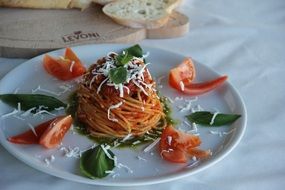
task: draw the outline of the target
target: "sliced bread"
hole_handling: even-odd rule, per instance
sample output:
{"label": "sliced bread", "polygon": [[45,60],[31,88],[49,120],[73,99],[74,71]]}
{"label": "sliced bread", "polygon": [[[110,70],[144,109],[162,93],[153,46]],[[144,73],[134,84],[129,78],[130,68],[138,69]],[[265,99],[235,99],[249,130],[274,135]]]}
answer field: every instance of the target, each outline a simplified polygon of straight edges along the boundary
{"label": "sliced bread", "polygon": [[110,17],[116,22],[122,25],[128,26],[134,28],[143,28],[152,29],[161,27],[166,24],[173,9],[179,5],[180,1],[181,0],[125,0],[117,0],[119,1],[112,2],[104,6],[103,11],[106,15]]}

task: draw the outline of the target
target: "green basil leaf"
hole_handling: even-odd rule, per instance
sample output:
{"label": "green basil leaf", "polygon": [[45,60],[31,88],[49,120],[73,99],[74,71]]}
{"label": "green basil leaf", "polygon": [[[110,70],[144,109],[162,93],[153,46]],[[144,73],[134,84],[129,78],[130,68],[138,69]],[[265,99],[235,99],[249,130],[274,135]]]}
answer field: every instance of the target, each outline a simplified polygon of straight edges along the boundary
{"label": "green basil leaf", "polygon": [[114,68],[110,70],[109,75],[109,77],[113,83],[117,84],[124,83],[126,81],[127,77],[127,69],[125,67],[121,66],[121,67]]}
{"label": "green basil leaf", "polygon": [[62,107],[66,107],[66,104],[55,98],[50,96],[39,94],[1,94],[0,96],[0,100],[15,108],[17,108],[19,102],[21,105],[21,110],[25,111],[35,107],[38,108],[41,106],[43,106],[42,110],[52,111],[53,110],[56,108]]}
{"label": "green basil leaf", "polygon": [[210,126],[221,126],[225,125],[230,124],[237,120],[242,115],[234,114],[224,114],[220,113],[215,116],[213,124],[212,122],[211,124],[212,119],[214,116],[214,114],[210,112],[204,111],[198,111],[200,112],[195,112],[187,116],[186,116],[189,121],[193,123]]}
{"label": "green basil leaf", "polygon": [[121,54],[117,55],[116,60],[117,65],[123,65],[127,64],[131,59],[132,61],[133,56],[128,53],[128,51],[125,51]]}
{"label": "green basil leaf", "polygon": [[[105,153],[101,145],[99,145],[93,149],[88,150],[83,153],[80,159],[80,171],[86,176],[92,179],[98,178],[102,178],[108,175],[109,174],[105,172],[111,170],[115,167],[115,165],[114,160],[110,159]],[[107,150],[111,157],[114,158],[114,154],[109,150]]]}
{"label": "green basil leaf", "polygon": [[137,44],[135,45],[130,47],[124,50],[126,52],[128,52],[128,54],[136,57],[143,57],[143,51],[141,47]]}

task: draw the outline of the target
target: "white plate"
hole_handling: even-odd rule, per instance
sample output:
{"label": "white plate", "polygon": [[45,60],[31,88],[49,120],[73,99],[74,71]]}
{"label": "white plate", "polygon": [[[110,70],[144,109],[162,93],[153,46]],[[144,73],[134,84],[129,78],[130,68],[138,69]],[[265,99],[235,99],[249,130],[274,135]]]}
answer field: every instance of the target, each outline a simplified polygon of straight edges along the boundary
{"label": "white plate", "polygon": [[[236,113],[243,116],[230,126],[218,128],[213,128],[199,127],[198,131],[202,140],[201,148],[206,149],[211,149],[213,154],[209,159],[198,162],[192,166],[188,166],[185,164],[173,164],[161,159],[156,147],[149,152],[145,153],[142,151],[146,145],[142,145],[136,148],[111,149],[117,157],[119,162],[129,167],[133,173],[123,168],[114,170],[118,175],[114,176],[110,175],[102,179],[92,180],[81,175],[79,169],[79,159],[64,157],[63,151],[59,149],[47,150],[38,145],[19,145],[10,143],[6,140],[9,136],[18,134],[28,129],[28,123],[37,124],[52,117],[53,116],[38,117],[34,118],[30,117],[23,121],[13,117],[4,119],[0,117],[0,139],[3,146],[12,154],[20,160],[33,167],[39,170],[55,176],[70,180],[89,184],[118,186],[144,185],[164,182],[188,176],[201,171],[211,166],[219,161],[231,152],[241,139],[246,127],[246,109],[242,100],[236,89],[227,81],[223,86],[205,95],[199,96],[197,101],[192,102],[193,106],[199,105],[206,110],[211,111],[217,110],[225,113]],[[0,83],[0,94],[17,92],[20,93],[30,93],[40,85],[41,88],[58,92],[64,91],[60,86],[66,84],[53,78],[45,72],[42,66],[42,62],[43,56],[38,56],[20,65],[4,77]],[[167,84],[167,76],[170,69],[182,61],[184,56],[163,50],[149,47],[143,47],[144,52],[149,52],[150,56],[146,60],[152,63],[149,67],[151,72],[154,77],[166,76],[162,81],[163,88],[160,90],[162,94],[173,99],[177,96],[182,96],[186,99],[193,99],[193,97],[187,97],[170,88]],[[115,45],[108,44],[104,45],[93,45],[81,46],[72,48],[83,62],[84,64],[89,65],[93,63],[99,58],[111,51],[119,51],[129,46],[127,45]],[[94,143],[84,136],[68,132],[63,141],[63,146],[68,147],[79,147],[81,150],[90,147]],[[197,81],[205,81],[219,76],[215,71],[202,64],[195,62],[197,73]],[[175,101],[173,108],[173,117],[182,120],[188,112],[179,112],[177,105],[185,105],[184,101]],[[7,113],[11,112],[13,109],[0,101],[0,116]],[[63,55],[64,50],[49,52],[50,55],[57,56]],[[47,165],[44,160],[52,156],[56,157],[54,161]],[[70,92],[69,91],[61,96],[55,96],[64,101]],[[212,134],[209,130],[221,132],[220,134]],[[41,92],[50,96],[51,94]],[[181,124],[180,128],[185,129]],[[192,163],[191,160],[188,165]]]}

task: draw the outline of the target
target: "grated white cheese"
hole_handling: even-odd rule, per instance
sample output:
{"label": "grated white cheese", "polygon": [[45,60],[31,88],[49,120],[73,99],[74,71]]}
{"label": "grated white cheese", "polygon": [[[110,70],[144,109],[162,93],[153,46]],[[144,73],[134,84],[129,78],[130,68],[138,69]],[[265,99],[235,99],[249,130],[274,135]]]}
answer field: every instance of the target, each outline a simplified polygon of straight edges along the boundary
{"label": "grated white cheese", "polygon": [[116,168],[118,165],[118,160],[116,156],[113,157],[114,165]]}
{"label": "grated white cheese", "polygon": [[25,119],[20,117],[16,115],[11,116],[22,121],[25,121]]}
{"label": "grated white cheese", "polygon": [[63,147],[61,147],[60,150],[63,151],[64,151],[64,156],[70,158],[80,158],[81,154],[81,152],[79,148],[80,147],[73,147],[75,148],[67,147],[69,148]]}
{"label": "grated white cheese", "polygon": [[117,167],[119,168],[123,168],[127,170],[126,171],[129,173],[133,173],[133,169],[132,171],[128,166],[121,164],[123,163],[118,163]]}
{"label": "grated white cheese", "polygon": [[53,162],[54,162],[55,158],[54,155],[51,155],[51,156],[44,159],[44,161],[46,164],[47,165],[48,165]]}
{"label": "grated white cheese", "polygon": [[103,80],[98,87],[97,92],[98,95],[100,91],[103,84],[108,81],[108,78],[107,78]]}
{"label": "grated white cheese", "polygon": [[143,93],[147,96],[149,96],[149,95],[145,90],[137,81],[133,80],[131,81],[139,88],[140,88]]}
{"label": "grated white cheese", "polygon": [[15,115],[19,112],[17,109],[12,110],[14,111],[1,115],[1,118],[5,118]]}
{"label": "grated white cheese", "polygon": [[137,156],[137,159],[143,161],[148,161],[146,159],[141,157],[142,156]]}
{"label": "grated white cheese", "polygon": [[62,107],[59,107],[54,109],[57,111],[64,110],[66,108]]}
{"label": "grated white cheese", "polygon": [[119,104],[112,105],[108,108],[107,113],[108,119],[115,122],[117,122],[119,121],[115,118],[111,118],[111,110],[114,109],[118,108],[124,103],[122,102],[117,103]]}
{"label": "grated white cheese", "polygon": [[119,96],[122,97],[124,96],[123,84],[118,84],[119,88]]}
{"label": "grated white cheese", "polygon": [[213,125],[215,120],[215,119],[219,113],[220,112],[215,112],[213,115],[212,119],[211,117],[210,125]]}
{"label": "grated white cheese", "polygon": [[185,90],[185,86],[183,82],[184,81],[180,81],[179,86],[180,84],[180,88],[183,92]]}
{"label": "grated white cheese", "polygon": [[132,137],[132,134],[130,132],[128,135],[123,138],[121,142],[124,142]]}
{"label": "grated white cheese", "polygon": [[26,117],[30,115],[32,111],[35,111],[36,109],[36,107],[32,107],[34,108],[31,108],[20,115],[23,117]]}
{"label": "grated white cheese", "polygon": [[181,101],[185,98],[181,97],[175,97],[175,99],[173,100],[177,101]]}
{"label": "grated white cheese", "polygon": [[107,147],[108,149],[107,145],[106,147],[102,144],[100,145],[106,155],[109,159],[114,160],[114,159],[110,154],[110,152],[109,154]]}
{"label": "grated white cheese", "polygon": [[69,69],[71,73],[73,70],[73,68],[75,64],[75,61],[71,61],[71,64]]}
{"label": "grated white cheese", "polygon": [[142,142],[139,140],[138,140],[136,141],[131,144],[136,145]]}
{"label": "grated white cheese", "polygon": [[145,52],[147,53],[143,55],[143,58],[147,58],[150,54],[150,52]]}
{"label": "grated white cheese", "polygon": [[39,91],[47,93],[58,96],[62,95],[59,93],[57,93],[47,89],[43,89],[39,84],[38,87],[36,89],[32,89],[32,93],[34,94],[35,93],[38,91]]}
{"label": "grated white cheese", "polygon": [[17,104],[17,109],[19,113],[21,110],[21,103],[19,101]]}
{"label": "grated white cheese", "polygon": [[115,177],[121,176],[117,173],[116,172],[113,176],[112,174],[112,178],[117,178]]}
{"label": "grated white cheese", "polygon": [[160,155],[163,159],[163,153],[166,152],[168,153],[173,151],[173,149],[170,149],[166,150],[162,150],[160,153]]}
{"label": "grated white cheese", "polygon": [[199,161],[195,161],[191,163],[188,165],[186,166],[188,167],[192,167],[198,164],[200,161],[198,160]]}
{"label": "grated white cheese", "polygon": [[126,86],[123,85],[123,89],[124,87],[127,91],[127,95],[128,94],[130,93],[130,89]]}
{"label": "grated white cheese", "polygon": [[174,103],[174,101],[169,97],[166,98],[168,99],[170,103]]}
{"label": "grated white cheese", "polygon": [[106,170],[105,173],[108,174],[113,174],[116,173],[112,170]]}
{"label": "grated white cheese", "polygon": [[143,150],[144,152],[148,152],[149,151],[159,142],[161,138],[158,138],[154,141]]}
{"label": "grated white cheese", "polygon": [[56,115],[48,111],[44,110],[41,110],[36,113],[32,115],[34,116],[32,117],[36,117],[38,115],[44,114],[48,114],[53,116],[57,116]]}
{"label": "grated white cheese", "polygon": [[191,110],[192,104],[194,102],[198,100],[198,97],[193,98],[195,99],[186,100],[184,101],[188,104],[186,106],[182,107],[181,106],[180,112],[183,112]]}
{"label": "grated white cheese", "polygon": [[172,141],[172,136],[167,136],[167,141],[170,146]]}
{"label": "grated white cheese", "polygon": [[28,124],[28,125],[31,130],[34,134],[36,136],[38,136],[35,130],[33,125],[29,123]]}

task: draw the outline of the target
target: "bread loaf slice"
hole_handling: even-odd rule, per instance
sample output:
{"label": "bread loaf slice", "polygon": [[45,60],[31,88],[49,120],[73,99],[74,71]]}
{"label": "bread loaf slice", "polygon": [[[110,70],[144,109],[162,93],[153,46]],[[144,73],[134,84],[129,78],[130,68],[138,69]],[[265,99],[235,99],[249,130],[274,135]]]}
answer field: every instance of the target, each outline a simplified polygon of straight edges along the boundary
{"label": "bread loaf slice", "polygon": [[173,9],[179,5],[180,1],[181,0],[125,0],[117,0],[119,1],[112,2],[104,6],[103,11],[106,15],[110,17],[116,22],[122,25],[128,26],[134,28],[143,28],[152,29],[161,27],[166,24]]}
{"label": "bread loaf slice", "polygon": [[84,9],[88,7],[92,1],[93,0],[0,0],[0,6],[5,7],[24,8],[44,9],[61,9],[78,8],[83,10]]}

